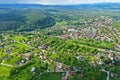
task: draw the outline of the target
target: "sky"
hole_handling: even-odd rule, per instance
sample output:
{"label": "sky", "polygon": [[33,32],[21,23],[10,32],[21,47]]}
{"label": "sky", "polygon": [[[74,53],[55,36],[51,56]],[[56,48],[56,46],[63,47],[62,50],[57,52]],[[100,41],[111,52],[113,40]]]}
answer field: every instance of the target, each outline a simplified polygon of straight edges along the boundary
{"label": "sky", "polygon": [[17,3],[18,4],[23,4],[21,3],[26,4],[39,4],[52,5],[64,5],[68,4],[66,5],[75,4],[81,4],[94,3],[107,2],[120,2],[120,0],[0,0],[0,3],[3,4],[13,4]]}

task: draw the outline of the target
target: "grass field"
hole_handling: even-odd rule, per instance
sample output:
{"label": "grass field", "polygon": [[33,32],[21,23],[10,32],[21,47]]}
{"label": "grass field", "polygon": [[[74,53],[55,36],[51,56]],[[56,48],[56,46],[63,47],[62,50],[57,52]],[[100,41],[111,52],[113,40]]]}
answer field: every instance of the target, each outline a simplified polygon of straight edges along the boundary
{"label": "grass field", "polygon": [[101,79],[102,80],[106,80],[106,73],[102,72]]}
{"label": "grass field", "polygon": [[42,75],[41,74],[41,79],[39,80],[61,80],[62,76],[62,73],[46,73]]}
{"label": "grass field", "polygon": [[7,80],[7,77],[9,76],[10,70],[13,68],[9,67],[8,67],[0,65],[0,80]]}

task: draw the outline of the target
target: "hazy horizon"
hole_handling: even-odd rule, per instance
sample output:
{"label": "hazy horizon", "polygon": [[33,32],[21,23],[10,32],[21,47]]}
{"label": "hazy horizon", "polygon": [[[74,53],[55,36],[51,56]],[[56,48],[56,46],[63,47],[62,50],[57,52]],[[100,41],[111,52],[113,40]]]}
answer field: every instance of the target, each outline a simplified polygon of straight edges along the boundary
{"label": "hazy horizon", "polygon": [[21,1],[13,0],[9,0],[3,1],[5,0],[0,0],[0,4],[37,4],[50,5],[68,5],[81,4],[88,4],[101,3],[120,3],[120,0],[60,0],[62,1],[56,0],[19,0]]}

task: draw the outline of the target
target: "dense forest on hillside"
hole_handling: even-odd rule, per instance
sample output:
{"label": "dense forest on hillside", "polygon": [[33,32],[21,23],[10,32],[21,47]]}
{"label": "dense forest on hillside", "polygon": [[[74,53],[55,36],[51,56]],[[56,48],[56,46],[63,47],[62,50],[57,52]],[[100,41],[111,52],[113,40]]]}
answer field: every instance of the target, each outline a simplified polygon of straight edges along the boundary
{"label": "dense forest on hillside", "polygon": [[48,27],[54,26],[56,23],[54,19],[48,15],[47,15],[43,12],[42,11],[30,10],[16,10],[18,9],[13,10],[9,9],[8,10],[4,9],[6,10],[2,9],[5,11],[1,12],[0,13],[0,31],[6,31],[10,30],[19,31],[31,31],[37,29],[42,29]]}

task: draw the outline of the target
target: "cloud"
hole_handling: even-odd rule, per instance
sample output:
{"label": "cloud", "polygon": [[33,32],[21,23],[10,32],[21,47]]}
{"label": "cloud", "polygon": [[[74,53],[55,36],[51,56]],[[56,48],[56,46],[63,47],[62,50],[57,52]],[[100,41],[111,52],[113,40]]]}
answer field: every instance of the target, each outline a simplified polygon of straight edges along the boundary
{"label": "cloud", "polygon": [[34,4],[74,4],[87,3],[92,3],[105,2],[120,2],[120,0],[0,0],[0,3],[21,3]]}

